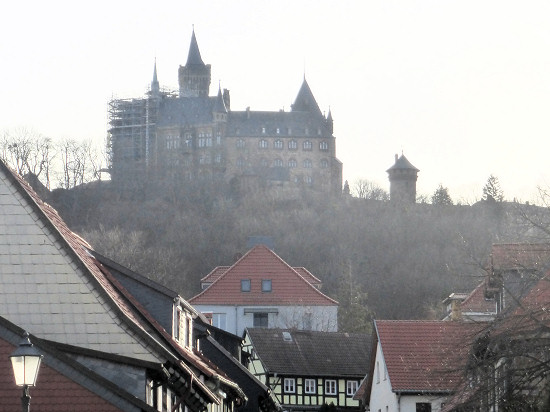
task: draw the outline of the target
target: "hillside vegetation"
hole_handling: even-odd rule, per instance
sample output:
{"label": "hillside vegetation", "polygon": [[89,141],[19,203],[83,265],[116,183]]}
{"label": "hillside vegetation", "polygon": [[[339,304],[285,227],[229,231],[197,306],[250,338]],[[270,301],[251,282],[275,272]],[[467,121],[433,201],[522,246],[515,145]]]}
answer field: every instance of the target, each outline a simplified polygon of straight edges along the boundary
{"label": "hillside vegetation", "polygon": [[[216,266],[233,264],[236,254],[245,253],[249,236],[270,236],[273,240],[275,252],[292,266],[304,266],[324,282],[323,292],[340,301],[340,328],[344,330],[367,330],[370,317],[392,319],[439,318],[442,314],[441,300],[452,292],[469,290],[483,277],[492,243],[532,241],[533,229],[521,216],[527,207],[515,203],[481,202],[471,206],[434,205],[426,204],[395,205],[389,202],[354,198],[348,195],[332,197],[308,191],[281,194],[277,189],[262,190],[238,196],[222,185],[188,185],[176,191],[151,185],[149,189],[124,195],[105,181],[68,190],[55,190],[49,200],[59,211],[70,227],[90,242],[97,251],[130,268],[151,278],[189,298],[200,290],[199,280]],[[528,210],[545,213],[546,209],[532,207]]]}

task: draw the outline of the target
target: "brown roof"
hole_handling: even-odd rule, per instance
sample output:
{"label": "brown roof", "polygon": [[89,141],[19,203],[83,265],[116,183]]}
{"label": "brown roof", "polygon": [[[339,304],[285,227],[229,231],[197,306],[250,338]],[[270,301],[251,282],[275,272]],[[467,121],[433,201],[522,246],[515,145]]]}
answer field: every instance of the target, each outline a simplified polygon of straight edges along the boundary
{"label": "brown roof", "polygon": [[525,270],[538,270],[545,269],[550,261],[550,243],[517,243],[515,244],[494,244],[492,247],[491,260],[493,270],[498,271]]}
{"label": "brown roof", "polygon": [[354,333],[309,331],[297,330],[257,328],[248,328],[247,332],[255,352],[261,360],[267,371],[271,374],[288,375],[338,377],[353,377],[357,379],[362,379],[368,371],[372,340],[370,335]]}
{"label": "brown roof", "polygon": [[[337,305],[338,302],[322,293],[307,280],[271,250],[263,245],[257,245],[249,251],[240,259],[213,282],[211,286],[189,300],[190,304],[245,305],[307,305],[326,306]],[[261,292],[262,280],[272,280],[272,292]],[[251,284],[250,292],[241,292],[241,283],[242,279],[249,279]]]}
{"label": "brown roof", "polygon": [[[201,277],[201,282],[213,283],[216,280],[228,270],[231,266],[219,266],[214,268],[211,272],[202,278]],[[305,279],[314,286],[318,286],[322,284],[321,280],[315,276],[304,267],[293,267],[293,269],[301,275]]]}
{"label": "brown roof", "polygon": [[463,313],[473,312],[480,313],[496,313],[496,302],[494,298],[486,298],[485,293],[486,286],[486,282],[482,281],[461,303],[461,309]]}
{"label": "brown roof", "polygon": [[476,335],[482,328],[484,324],[469,322],[430,321],[419,321],[407,320],[397,321],[379,320],[375,322],[377,337],[380,343],[393,391],[412,391],[449,392],[456,388],[460,381],[470,345]]}

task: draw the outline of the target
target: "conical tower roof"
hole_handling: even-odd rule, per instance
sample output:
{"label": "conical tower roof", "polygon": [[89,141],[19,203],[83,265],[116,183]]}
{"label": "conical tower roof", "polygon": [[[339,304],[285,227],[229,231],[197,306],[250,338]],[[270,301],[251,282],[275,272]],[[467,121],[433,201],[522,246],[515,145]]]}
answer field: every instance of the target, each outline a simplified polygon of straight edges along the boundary
{"label": "conical tower roof", "polygon": [[222,91],[220,85],[213,110],[213,112],[218,113],[227,113],[227,109],[224,101]]}
{"label": "conical tower roof", "polygon": [[199,65],[203,66],[205,65],[201,57],[201,56],[195,34],[194,29],[193,29],[191,41],[189,49],[188,57],[187,61],[186,66],[195,65]]}
{"label": "conical tower roof", "polygon": [[402,154],[399,158],[397,154],[396,156],[396,160],[394,165],[387,170],[387,172],[388,172],[399,169],[402,170],[411,170],[417,172],[420,170],[418,169],[411,164],[406,157]]}
{"label": "conical tower roof", "polygon": [[293,105],[292,106],[292,111],[304,111],[322,115],[321,111],[306,80],[304,76],[304,80]]}

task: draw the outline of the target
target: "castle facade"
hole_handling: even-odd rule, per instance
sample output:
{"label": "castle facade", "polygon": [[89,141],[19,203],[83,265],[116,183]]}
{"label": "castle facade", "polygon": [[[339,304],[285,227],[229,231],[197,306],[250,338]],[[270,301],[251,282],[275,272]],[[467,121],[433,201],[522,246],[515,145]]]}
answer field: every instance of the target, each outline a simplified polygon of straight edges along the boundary
{"label": "castle facade", "polygon": [[211,66],[203,62],[193,30],[187,63],[178,70],[179,92],[160,89],[155,65],[152,82],[146,97],[131,99],[115,99],[109,102],[109,140],[111,177],[114,182],[130,184],[145,175],[172,178],[181,183],[206,179],[218,179],[244,186],[254,186],[309,187],[323,192],[342,193],[342,164],[336,157],[336,142],[333,132],[333,120],[330,112],[325,116],[321,111],[305,78],[290,111],[253,111],[249,109],[234,112],[231,108],[229,90],[219,88],[216,96],[210,96]]}

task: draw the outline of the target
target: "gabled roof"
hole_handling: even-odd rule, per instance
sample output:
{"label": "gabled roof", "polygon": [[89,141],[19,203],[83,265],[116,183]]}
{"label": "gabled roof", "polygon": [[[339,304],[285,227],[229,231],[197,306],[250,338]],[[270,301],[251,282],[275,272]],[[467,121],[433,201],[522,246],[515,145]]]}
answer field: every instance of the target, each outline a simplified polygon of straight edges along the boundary
{"label": "gabled roof", "polygon": [[543,270],[548,267],[550,260],[550,243],[516,243],[512,244],[493,244],[491,255],[491,264],[493,270],[499,272],[508,271],[529,270],[533,271],[538,270]]}
{"label": "gabled roof", "polygon": [[271,374],[276,373],[280,375],[340,377],[354,377],[361,380],[366,374],[369,366],[371,339],[370,335],[366,334],[335,332],[251,328],[246,330],[255,352],[267,370]]}
{"label": "gabled roof", "polygon": [[466,297],[461,303],[461,309],[463,313],[496,313],[496,302],[494,298],[487,298],[485,292],[486,286],[486,282],[484,281],[479,283],[475,289],[469,294]]}
{"label": "gabled roof", "polygon": [[[249,251],[240,259],[213,282],[211,286],[189,300],[192,305],[299,305],[331,306],[339,304],[335,301],[322,293],[271,250],[263,245],[257,245]],[[272,292],[261,292],[262,280],[272,280]],[[248,279],[252,282],[250,292],[241,292],[241,283],[242,279]]]}
{"label": "gabled roof", "polygon": [[484,325],[484,323],[439,321],[389,320],[375,320],[376,336],[381,348],[393,392],[451,392],[459,385],[471,343]]}

